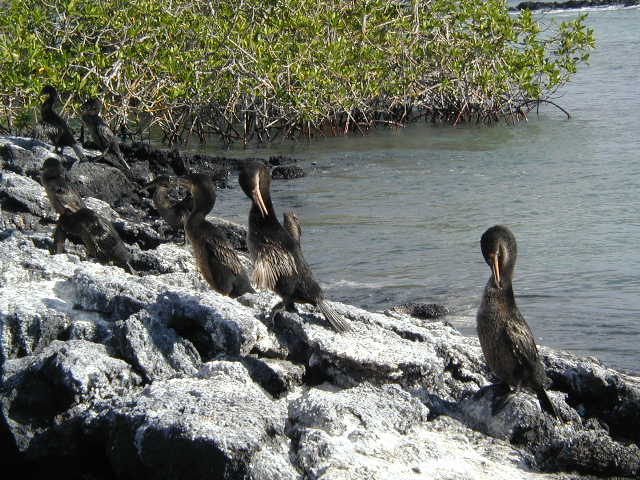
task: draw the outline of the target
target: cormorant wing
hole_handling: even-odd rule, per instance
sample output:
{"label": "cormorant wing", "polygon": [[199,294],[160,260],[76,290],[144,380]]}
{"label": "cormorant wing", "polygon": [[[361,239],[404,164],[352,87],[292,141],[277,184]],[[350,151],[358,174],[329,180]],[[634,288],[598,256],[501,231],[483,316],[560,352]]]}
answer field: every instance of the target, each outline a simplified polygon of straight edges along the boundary
{"label": "cormorant wing", "polygon": [[64,184],[58,184],[55,189],[55,192],[57,197],[64,208],[72,211],[73,212],[85,208],[84,202],[77,192],[68,186]]}
{"label": "cormorant wing", "polygon": [[520,313],[518,311],[515,321],[509,322],[507,327],[502,331],[501,336],[500,343],[510,349],[514,356],[519,369],[528,371],[532,371],[532,377],[538,368],[539,358],[539,354],[534,337],[528,325]]}
{"label": "cormorant wing", "polygon": [[279,279],[285,277],[289,277],[298,275],[298,271],[296,259],[292,253],[284,248],[278,243],[266,239],[257,252],[254,263],[253,278],[253,282],[258,288],[274,290]]}
{"label": "cormorant wing", "polygon": [[96,130],[103,148],[112,145],[116,140],[115,135],[109,127],[105,122],[101,120],[97,125]]}
{"label": "cormorant wing", "polygon": [[210,256],[217,260],[218,263],[224,265],[237,275],[244,271],[244,268],[241,263],[237,253],[227,238],[222,234],[212,225],[207,223],[206,228],[205,243],[205,247]]}

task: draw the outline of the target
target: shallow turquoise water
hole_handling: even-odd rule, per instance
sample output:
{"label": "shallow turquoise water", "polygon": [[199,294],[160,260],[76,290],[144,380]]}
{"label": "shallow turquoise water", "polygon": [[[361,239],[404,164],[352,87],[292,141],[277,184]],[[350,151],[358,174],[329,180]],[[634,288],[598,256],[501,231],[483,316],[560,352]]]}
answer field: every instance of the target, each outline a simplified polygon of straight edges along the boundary
{"label": "shallow turquoise water", "polygon": [[[640,212],[638,198],[640,182],[639,132],[640,110],[640,9],[615,9],[591,11],[588,22],[595,29],[598,45],[589,65],[581,70],[572,84],[562,90],[557,102],[573,114],[570,121],[552,107],[544,107],[538,119],[534,113],[527,124],[486,127],[434,127],[422,124],[399,130],[380,129],[364,137],[333,138],[275,146],[258,150],[217,152],[232,156],[266,156],[280,153],[299,157],[311,175],[299,180],[273,183],[273,197],[278,213],[294,208],[303,222],[303,251],[330,298],[380,310],[404,301],[440,302],[453,309],[452,322],[466,334],[475,335],[475,313],[489,271],[480,254],[479,237],[486,228],[499,222],[510,226],[518,239],[519,255],[514,284],[520,307],[541,344],[598,357],[613,366],[640,372]],[[215,214],[246,224],[249,203],[239,188],[219,191]],[[552,13],[545,18],[570,17],[576,13]]]}

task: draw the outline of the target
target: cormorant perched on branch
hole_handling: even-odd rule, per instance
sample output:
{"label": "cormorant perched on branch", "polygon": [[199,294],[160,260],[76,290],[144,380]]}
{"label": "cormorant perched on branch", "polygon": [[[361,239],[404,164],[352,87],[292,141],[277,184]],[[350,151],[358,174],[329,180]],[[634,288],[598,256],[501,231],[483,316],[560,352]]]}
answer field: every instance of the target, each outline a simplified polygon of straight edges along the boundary
{"label": "cormorant perched on branch", "polygon": [[65,146],[72,147],[77,157],[81,161],[86,161],[86,157],[80,145],[75,139],[65,120],[52,109],[59,97],[56,89],[50,85],[46,85],[42,90],[42,95],[48,95],[48,98],[42,103],[41,108],[42,124],[47,135],[55,148],[55,153],[61,153]]}
{"label": "cormorant perched on branch", "polygon": [[281,225],[277,218],[270,196],[270,185],[271,179],[268,169],[263,165],[253,161],[244,165],[240,173],[239,182],[244,192],[253,201],[249,216],[248,248],[254,261],[254,281],[258,287],[270,289],[282,297],[282,302],[275,306],[274,310],[296,311],[294,302],[308,303],[317,307],[335,331],[344,332],[351,329],[349,323],[325,302],[323,291],[313,277],[309,266],[303,258],[295,228],[293,235]]}
{"label": "cormorant perched on branch", "polygon": [[494,415],[501,409],[512,392],[510,387],[523,388],[533,391],[536,395],[542,409],[554,417],[559,418],[556,409],[545,392],[544,385],[547,379],[532,332],[516,305],[512,285],[512,277],[516,261],[517,251],[515,236],[507,227],[498,225],[488,229],[481,237],[481,249],[486,263],[490,266],[492,274],[484,290],[484,294],[477,315],[477,332],[484,355],[490,369],[503,383],[499,386],[503,393],[493,409]]}

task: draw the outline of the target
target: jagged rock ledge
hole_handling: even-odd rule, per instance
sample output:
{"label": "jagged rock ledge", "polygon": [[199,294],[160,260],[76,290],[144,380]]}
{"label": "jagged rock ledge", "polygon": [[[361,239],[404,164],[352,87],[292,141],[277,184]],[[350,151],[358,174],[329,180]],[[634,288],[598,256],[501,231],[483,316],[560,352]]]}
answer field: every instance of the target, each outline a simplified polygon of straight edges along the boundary
{"label": "jagged rock ledge", "polygon": [[572,9],[610,7],[628,7],[640,5],[640,0],[569,0],[561,2],[549,1],[527,1],[519,3],[517,6],[508,8],[510,11],[531,10],[531,11],[540,10],[557,10]]}
{"label": "jagged rock ledge", "polygon": [[[534,396],[519,392],[500,414],[491,416],[491,379],[476,338],[464,337],[441,321],[426,322],[401,313],[372,313],[344,304],[333,304],[353,324],[353,331],[341,336],[329,329],[321,317],[303,307],[300,314],[267,314],[277,299],[266,291],[232,300],[212,292],[197,273],[187,246],[144,240],[156,233],[151,223],[130,222],[97,198],[88,203],[120,224],[143,267],[139,276],[85,259],[81,247],[64,255],[49,255],[52,215],[39,184],[27,176],[2,170],[0,181],[1,228],[0,247],[0,438],[3,464],[21,468],[24,475],[62,473],[68,478],[255,479],[522,478],[572,479],[611,476],[637,478],[640,472],[640,380],[608,368],[600,362],[542,348],[543,360],[552,383],[549,394],[564,418],[560,423],[541,412]],[[31,158],[37,171],[38,153]]]}

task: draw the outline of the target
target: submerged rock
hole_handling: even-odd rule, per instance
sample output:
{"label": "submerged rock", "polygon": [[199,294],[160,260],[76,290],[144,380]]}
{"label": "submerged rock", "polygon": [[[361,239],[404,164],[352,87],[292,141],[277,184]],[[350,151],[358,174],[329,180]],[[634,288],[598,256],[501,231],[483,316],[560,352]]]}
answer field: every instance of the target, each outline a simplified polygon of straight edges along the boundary
{"label": "submerged rock", "polygon": [[313,308],[300,305],[300,313],[269,314],[278,297],[265,291],[232,300],[211,290],[198,273],[187,246],[139,240],[156,232],[149,222],[130,220],[97,199],[89,200],[135,240],[129,244],[138,260],[150,267],[134,276],[117,267],[100,265],[73,253],[50,255],[47,242],[52,227],[50,210],[33,195],[38,185],[16,173],[2,172],[6,185],[25,185],[13,191],[21,210],[42,222],[42,233],[5,220],[17,212],[2,210],[2,218],[9,226],[0,233],[0,439],[4,462],[27,468],[36,464],[86,465],[89,458],[118,478],[189,479],[306,479],[471,478],[475,479],[518,478],[576,479],[610,475],[636,479],[640,473],[640,379],[612,370],[596,361],[541,347],[541,355],[552,384],[548,392],[563,420],[557,421],[541,411],[535,397],[525,392],[516,393],[499,414],[491,415],[492,380],[476,338],[465,337],[439,320],[427,322],[405,314],[385,315],[338,303],[331,305],[351,322],[352,331],[338,335]]}
{"label": "submerged rock", "polygon": [[304,170],[300,167],[296,165],[290,165],[288,166],[278,166],[272,169],[271,175],[273,179],[290,179],[301,178],[305,176]]}
{"label": "submerged rock", "polygon": [[402,304],[392,307],[392,311],[399,313],[406,314],[419,319],[436,319],[448,315],[449,311],[445,306],[437,304],[413,303],[405,303],[407,304]]}

